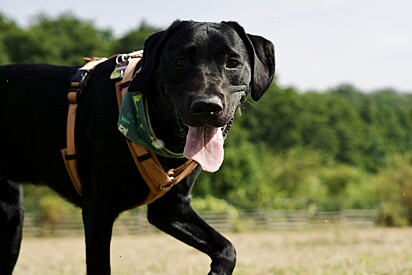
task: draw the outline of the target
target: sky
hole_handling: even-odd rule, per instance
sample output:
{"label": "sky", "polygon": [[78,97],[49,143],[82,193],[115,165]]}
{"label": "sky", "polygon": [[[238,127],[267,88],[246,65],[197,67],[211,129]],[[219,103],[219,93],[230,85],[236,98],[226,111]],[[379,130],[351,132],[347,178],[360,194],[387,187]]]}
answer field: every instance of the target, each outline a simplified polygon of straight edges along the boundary
{"label": "sky", "polygon": [[65,12],[69,12],[82,19],[91,21],[98,27],[111,29],[117,37],[138,26],[143,20],[156,27],[167,28],[175,19],[218,22],[231,20],[239,22],[249,33],[263,36],[275,44],[277,70],[276,75],[278,83],[283,86],[292,86],[301,91],[317,90],[322,91],[344,84],[350,83],[362,91],[367,92],[390,88],[403,92],[412,92],[412,1],[408,0],[257,0],[250,1],[242,0],[148,0],[144,1],[134,0],[113,1],[95,0],[16,0],[0,2],[0,12],[16,22],[22,27],[28,27],[38,13],[42,13],[53,17]]}

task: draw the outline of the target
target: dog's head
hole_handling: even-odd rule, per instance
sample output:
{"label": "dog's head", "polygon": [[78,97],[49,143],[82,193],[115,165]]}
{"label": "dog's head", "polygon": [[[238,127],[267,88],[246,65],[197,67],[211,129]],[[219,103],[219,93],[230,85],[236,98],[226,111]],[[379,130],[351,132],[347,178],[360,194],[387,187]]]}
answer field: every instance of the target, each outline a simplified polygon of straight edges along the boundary
{"label": "dog's head", "polygon": [[[167,30],[156,33],[148,38],[145,43],[144,52],[141,69],[138,76],[131,83],[128,91],[144,90],[145,86],[155,81],[164,95],[168,98],[182,122],[190,128],[185,149],[185,156],[189,158],[198,151],[202,151],[206,146],[215,147],[213,141],[217,139],[223,140],[221,131],[231,122],[236,111],[250,90],[252,99],[256,101],[260,99],[273,80],[275,70],[274,47],[272,43],[262,37],[247,34],[241,26],[234,22],[210,23],[204,23],[189,21],[176,21]],[[213,149],[213,156],[221,155]]]}

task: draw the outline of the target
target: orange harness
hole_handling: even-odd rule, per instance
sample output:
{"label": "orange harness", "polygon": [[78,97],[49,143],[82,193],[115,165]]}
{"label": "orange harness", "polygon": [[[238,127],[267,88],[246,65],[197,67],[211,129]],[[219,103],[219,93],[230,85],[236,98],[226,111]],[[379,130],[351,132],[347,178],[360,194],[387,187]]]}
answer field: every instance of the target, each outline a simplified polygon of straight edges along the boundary
{"label": "orange harness", "polygon": [[[139,171],[150,190],[148,197],[141,203],[135,207],[148,204],[163,196],[167,192],[175,185],[190,174],[198,164],[190,159],[178,168],[165,171],[154,153],[138,144],[126,139],[127,144]],[[91,58],[85,60],[89,62],[77,71],[79,72],[71,79],[71,86],[68,93],[69,107],[67,123],[67,148],[62,150],[63,158],[67,170],[73,184],[80,196],[82,195],[81,182],[78,173],[74,130],[77,105],[77,98],[79,97],[85,82],[88,76],[95,66],[108,59]],[[128,66],[122,72],[122,79],[116,83],[116,93],[119,109],[123,100],[126,90],[134,76],[136,66],[142,57],[142,53],[137,53],[130,57]]]}

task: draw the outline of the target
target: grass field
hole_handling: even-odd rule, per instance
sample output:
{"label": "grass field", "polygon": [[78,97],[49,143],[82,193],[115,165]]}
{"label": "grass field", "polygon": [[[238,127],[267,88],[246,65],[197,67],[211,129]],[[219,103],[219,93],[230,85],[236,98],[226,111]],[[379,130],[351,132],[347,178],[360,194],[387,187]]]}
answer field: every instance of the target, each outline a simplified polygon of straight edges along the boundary
{"label": "grass field", "polygon": [[[231,233],[225,234],[236,246],[238,254],[238,261],[234,274],[244,275],[287,274],[412,274],[412,228],[370,228],[366,229],[340,228],[330,226],[326,228],[267,232]],[[210,262],[208,257],[197,251],[164,234],[149,234],[133,236],[114,236],[112,243],[112,274],[160,274],[164,275],[207,274]],[[28,238],[24,239],[19,260],[14,275],[40,275],[85,274],[85,266],[84,245],[82,237],[66,237],[64,238]]]}

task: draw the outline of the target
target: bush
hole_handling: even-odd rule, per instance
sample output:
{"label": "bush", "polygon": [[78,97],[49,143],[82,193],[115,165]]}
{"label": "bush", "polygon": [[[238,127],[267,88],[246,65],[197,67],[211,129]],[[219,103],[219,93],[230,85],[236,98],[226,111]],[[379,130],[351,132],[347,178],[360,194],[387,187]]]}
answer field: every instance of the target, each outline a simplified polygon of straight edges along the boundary
{"label": "bush", "polygon": [[396,157],[393,165],[387,169],[383,170],[376,178],[374,185],[374,190],[379,201],[380,217],[380,222],[385,225],[392,226],[412,225],[412,171],[411,167],[412,159],[411,155],[400,155]]}

